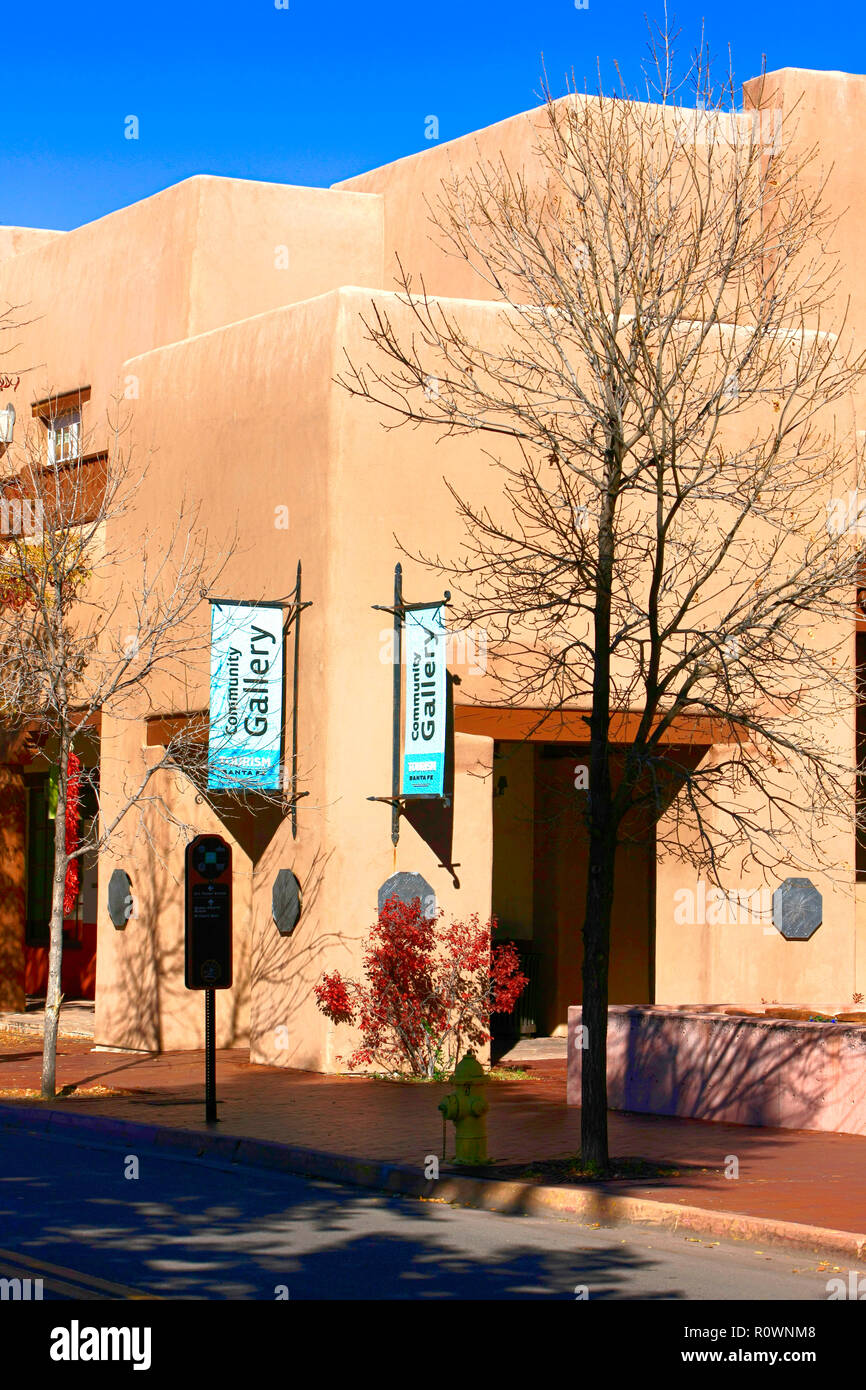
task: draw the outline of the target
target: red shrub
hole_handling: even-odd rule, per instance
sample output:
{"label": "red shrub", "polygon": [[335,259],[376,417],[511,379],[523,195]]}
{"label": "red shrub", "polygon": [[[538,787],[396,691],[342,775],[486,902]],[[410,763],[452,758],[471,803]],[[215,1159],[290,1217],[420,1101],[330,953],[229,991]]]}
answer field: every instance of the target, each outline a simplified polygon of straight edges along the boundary
{"label": "red shrub", "polygon": [[335,970],[314,987],[319,1009],[336,1023],[355,1023],[362,1041],[348,1061],[350,1069],[377,1064],[389,1071],[409,1070],[415,1076],[433,1077],[454,1064],[464,1052],[488,1042],[490,1012],[510,1012],[528,980],[520,973],[518,953],[510,943],[492,947],[491,937],[496,928],[495,919],[482,924],[476,915],[437,931],[437,917],[425,917],[419,898],[407,906],[394,896],[383,907],[364,954],[363,982],[345,979]]}

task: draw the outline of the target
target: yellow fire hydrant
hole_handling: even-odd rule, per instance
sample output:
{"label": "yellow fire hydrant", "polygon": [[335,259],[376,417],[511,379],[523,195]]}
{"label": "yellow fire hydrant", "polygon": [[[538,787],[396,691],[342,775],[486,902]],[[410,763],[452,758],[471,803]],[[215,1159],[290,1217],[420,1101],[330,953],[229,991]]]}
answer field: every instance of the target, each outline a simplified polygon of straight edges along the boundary
{"label": "yellow fire hydrant", "polygon": [[438,1108],[446,1118],[455,1123],[456,1162],[475,1164],[485,1163],[487,1156],[486,1114],[488,1110],[488,1102],[483,1092],[486,1084],[485,1074],[482,1067],[473,1054],[466,1054],[458,1064],[452,1076],[452,1081],[458,1089],[440,1102]]}

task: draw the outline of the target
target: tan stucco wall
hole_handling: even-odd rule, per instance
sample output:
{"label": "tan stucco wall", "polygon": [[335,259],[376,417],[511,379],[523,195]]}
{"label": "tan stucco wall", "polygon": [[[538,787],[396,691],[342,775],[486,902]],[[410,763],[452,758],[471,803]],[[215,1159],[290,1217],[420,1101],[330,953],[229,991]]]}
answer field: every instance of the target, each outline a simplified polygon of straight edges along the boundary
{"label": "tan stucco wall", "polygon": [[[0,262],[0,302],[14,306],[16,358],[23,379],[14,398],[22,407],[21,428],[28,402],[89,384],[92,391],[84,426],[94,432],[93,448],[102,446],[106,432],[106,412],[116,396],[125,397],[124,410],[133,408],[139,386],[134,373],[122,370],[125,359],[277,306],[304,300],[344,283],[382,283],[382,199],[198,175],[133,205],[62,235],[34,234],[35,244]],[[221,380],[221,402],[232,398],[232,377]]]}
{"label": "tan stucco wall", "polygon": [[384,288],[393,289],[398,275],[397,254],[417,284],[421,276],[429,293],[477,299],[495,298],[495,293],[465,264],[445,254],[437,240],[439,235],[431,225],[427,200],[436,201],[443,181],[455,174],[467,173],[481,161],[503,159],[514,172],[533,162],[533,151],[544,122],[543,113],[536,110],[516,115],[477,132],[443,144],[432,144],[429,149],[332,185],[335,190],[380,194],[385,202]]}
{"label": "tan stucco wall", "polygon": [[[204,1005],[201,993],[184,988],[183,833],[147,807],[130,812],[99,861],[95,1043],[149,1051],[204,1046]],[[217,1046],[241,1046],[249,1041],[251,864],[249,858],[235,841],[233,845],[233,988],[217,991]],[[140,723],[104,719],[101,743],[101,781],[104,816],[108,819],[123,801],[123,784],[131,785],[154,750],[144,748],[144,726]],[[175,779],[163,773],[152,786],[183,822],[194,823],[199,833],[222,833],[222,824],[208,805],[196,799],[191,788],[181,789]],[[107,896],[110,874],[119,867],[130,875],[133,914],[122,929],[115,928],[108,915]]]}
{"label": "tan stucco wall", "polygon": [[840,258],[842,268],[834,308],[841,315],[850,299],[848,325],[861,339],[866,331],[866,286],[860,271],[863,221],[866,210],[866,181],[863,158],[864,132],[866,117],[866,76],[839,72],[823,72],[788,67],[744,83],[744,106],[762,104],[766,110],[781,109],[783,130],[791,134],[804,157],[809,156],[807,176],[812,187],[826,180],[825,195],[829,205],[839,218],[828,250]]}
{"label": "tan stucco wall", "polygon": [[[494,907],[503,937],[531,941],[533,934],[534,827],[535,798],[534,749],[532,745],[505,741],[501,746],[501,756],[494,764],[492,814],[494,848],[492,890]],[[503,779],[506,784],[500,792],[499,785]]]}
{"label": "tan stucco wall", "polygon": [[0,260],[5,260],[42,245],[64,234],[57,231],[22,227],[4,226],[0,228]]}
{"label": "tan stucco wall", "polygon": [[[390,791],[391,669],[381,647],[391,623],[371,605],[390,601],[394,562],[402,560],[406,598],[437,598],[442,586],[415,558],[435,536],[440,553],[454,552],[461,533],[444,477],[458,478],[464,494],[479,496],[491,487],[490,466],[468,437],[437,445],[433,432],[384,432],[371,406],[351,398],[332,381],[347,354],[358,359],[366,352],[360,315],[370,309],[371,290],[347,288],[144,354],[123,366],[141,381],[133,422],[133,441],[143,459],[153,446],[147,492],[161,501],[150,515],[154,538],[166,533],[184,492],[202,499],[201,522],[218,543],[237,522],[239,548],[220,584],[223,593],[273,599],[290,593],[298,557],[304,564],[304,596],[314,604],[303,617],[300,674],[300,788],[310,794],[299,804],[296,842],[286,822],[251,860],[252,920],[239,925],[238,941],[249,940],[249,999],[252,1058],[291,1065],[331,1068],[352,1049],[349,1029],[334,1030],[316,1010],[312,989],[326,968],[359,974],[364,935],[374,919],[377,887],[397,868],[421,871],[447,911],[489,913],[492,887],[492,780],[492,739],[459,735],[452,860],[460,887],[455,887],[441,856],[404,820],[396,856],[391,849],[389,808],[367,799]],[[761,995],[837,1007],[851,995],[854,967],[853,898],[824,885],[827,920],[812,943],[792,945],[737,923],[699,928],[674,921],[675,894],[692,880],[683,865],[662,855],[657,870],[656,1002],[759,1002]],[[113,927],[100,926],[99,1014],[104,1042],[130,990],[125,953],[137,930],[129,927],[120,953]],[[302,883],[306,911],[292,939],[280,940],[270,918],[270,891],[278,868],[292,868]],[[174,984],[164,990],[173,1046],[193,1046],[200,1040],[200,1008],[177,991],[177,963]],[[492,304],[451,303],[471,332],[489,337],[503,331],[502,313]],[[160,938],[176,955],[182,942],[182,904],[170,895],[160,909]],[[409,315],[392,296],[384,296],[387,311],[406,326]],[[230,1012],[243,1037],[245,1004],[239,995]],[[188,691],[191,708],[207,702],[205,683]],[[275,527],[275,508],[288,506],[289,530]],[[734,864],[729,869],[734,887],[751,881]],[[224,409],[223,382],[233,380],[231,411]],[[576,938],[579,928],[577,908],[567,920]],[[578,967],[561,939],[571,977]],[[203,812],[199,829],[217,827]],[[839,843],[840,864],[852,846]],[[557,1018],[570,1001],[557,1001]],[[172,387],[183,380],[183,398]]]}
{"label": "tan stucco wall", "polygon": [[[283,305],[310,299],[349,282],[379,287],[383,282],[383,242],[384,200],[378,196],[209,177],[197,179],[198,207],[195,241],[191,249],[189,310],[186,337]],[[229,264],[226,258],[226,248],[232,248]]]}
{"label": "tan stucco wall", "polygon": [[[322,594],[327,592],[323,518],[329,443],[329,395],[336,303],[333,295],[245,321],[224,333],[209,333],[135,359],[125,365],[141,380],[133,421],[133,443],[149,467],[147,486],[161,503],[150,515],[151,533],[147,541],[157,549],[166,543],[183,497],[201,499],[200,525],[212,536],[214,554],[228,551],[236,541],[237,549],[220,584],[220,592],[276,600],[292,590],[298,558],[304,558],[306,591],[319,601],[304,617],[304,635],[320,641],[324,618]],[[302,665],[302,730],[319,761],[327,758],[327,729],[319,697],[321,656]],[[240,894],[235,903],[235,951],[249,941],[245,999],[220,1000],[225,1027],[235,1019],[234,1041],[243,1041],[249,998],[249,961],[253,951],[249,902]],[[122,1002],[126,987],[110,949],[113,927],[100,924],[97,1006],[100,1027],[113,999]],[[236,873],[252,892],[252,863],[240,840],[203,805],[194,807],[189,816],[196,828],[225,834],[233,845]],[[201,1007],[187,996],[172,1015],[175,1046],[195,1046],[201,1027]],[[178,893],[161,906],[161,927],[180,954],[173,961],[175,990],[182,966],[183,908]],[[188,709],[207,706],[206,662],[201,683],[187,688]],[[315,858],[315,848],[303,837],[293,861],[302,882],[306,875],[304,857]],[[134,544],[134,517],[111,530],[114,542]],[[278,529],[275,523],[280,506],[289,505],[290,530]],[[224,382],[233,380],[232,413],[224,412]],[[177,693],[162,690],[163,709],[177,709]],[[207,605],[200,609],[201,633],[207,632]],[[305,748],[301,758],[302,774],[311,764]],[[170,869],[179,874],[177,850],[170,859]],[[181,378],[186,386],[182,396],[172,386]],[[100,871],[100,901],[107,890]],[[274,429],[275,418],[286,427]]]}
{"label": "tan stucco wall", "polygon": [[[381,287],[391,281],[394,250],[431,291],[457,296],[447,304],[472,337],[492,340],[507,327],[475,276],[431,247],[424,200],[445,173],[501,151],[514,167],[531,159],[538,115],[529,113],[324,191],[197,177],[70,233],[0,228],[0,299],[24,306],[29,321],[17,335],[24,374],[16,405],[56,390],[92,386],[86,421],[99,434],[112,392],[133,382],[126,404],[137,465],[149,467],[139,514],[112,529],[109,541],[164,545],[184,496],[201,502],[200,524],[216,549],[238,543],[219,588],[224,595],[274,600],[290,594],[300,558],[309,608],[302,618],[299,709],[300,801],[296,841],[286,821],[269,840],[261,826],[236,834],[203,804],[182,797],[184,816],[233,840],[236,878],[236,986],[217,1006],[221,1044],[250,1042],[253,1059],[329,1069],[351,1050],[351,1035],[328,1025],[315,1007],[311,989],[327,967],[357,974],[380,883],[399,867],[424,873],[449,914],[491,911],[493,846],[492,735],[458,733],[452,849],[403,820],[396,855],[390,842],[390,809],[367,798],[389,795],[391,776],[391,667],[381,645],[391,619],[371,606],[391,602],[394,563],[402,561],[407,600],[436,599],[445,587],[417,558],[421,551],[453,555],[462,538],[446,476],[467,496],[497,498],[497,479],[474,440],[464,437],[439,445],[434,431],[384,431],[375,410],[334,385],[347,353],[360,363],[370,355],[360,317],[375,296],[404,329],[409,316]],[[163,868],[134,819],[99,866],[98,1042],[133,1047],[200,1045],[204,1009],[182,986],[181,847],[166,829],[150,827]],[[864,986],[863,921],[853,895],[824,884],[826,921],[810,943],[790,944],[750,923],[684,924],[674,921],[677,891],[695,885],[692,870],[662,854],[656,876],[656,1001],[758,1003],[762,996],[835,1008]],[[858,323],[864,322],[857,239],[865,187],[858,144],[866,80],[809,74],[805,126],[832,148],[842,171],[832,197],[853,209],[841,237]],[[103,789],[109,810],[127,771],[146,757],[143,722],[103,730]],[[304,914],[291,940],[279,939],[269,913],[274,874],[292,867],[304,891]],[[513,901],[513,927],[532,930],[531,848],[525,842],[498,888]],[[107,879],[118,864],[130,871],[138,913],[121,932],[107,920]],[[205,666],[185,691],[189,709],[207,704]],[[508,784],[532,796],[531,756]],[[177,695],[153,685],[153,710],[176,710]],[[734,861],[728,871],[733,887],[750,886],[755,876]],[[785,102],[803,75],[772,75]],[[828,847],[841,867],[851,860],[850,836]],[[486,690],[483,678],[457,688],[458,703]],[[853,740],[853,723],[830,731],[840,747]],[[521,842],[514,822],[502,842]],[[281,507],[288,508],[288,528],[276,524]]]}
{"label": "tan stucco wall", "polygon": [[[391,772],[391,668],[380,637],[391,623],[371,605],[389,601],[398,550],[392,532],[411,548],[455,525],[433,438],[384,450],[376,416],[333,384],[344,346],[357,353],[363,340],[358,311],[369,302],[369,291],[343,290],[145,354],[124,364],[141,381],[131,439],[140,459],[150,455],[147,489],[161,504],[151,516],[149,545],[167,537],[183,493],[202,499],[201,526],[227,544],[236,520],[239,547],[221,581],[221,592],[273,599],[289,594],[299,557],[304,565],[304,597],[313,603],[302,619],[299,710],[299,788],[309,793],[299,806],[296,842],[286,821],[269,843],[260,844],[252,875],[251,1000],[254,1057],[308,1066],[332,1065],[350,1050],[348,1029],[337,1036],[315,1007],[311,988],[328,966],[358,974],[363,939],[375,916],[377,888],[397,868],[417,870],[430,880],[444,909],[487,917],[491,901],[491,738],[457,735],[453,854],[459,888],[439,861],[441,848],[404,822],[396,856],[390,842],[390,810],[366,798],[389,793]],[[125,953],[139,930],[134,922],[120,934],[104,920],[100,927],[98,1014],[102,1042],[113,1029],[129,987]],[[271,890],[277,868],[293,868],[304,890],[305,913],[291,940],[280,940],[271,920]],[[194,1046],[200,1024],[197,1006],[175,1002],[170,1017],[176,1044]],[[163,937],[178,950],[183,937],[180,896],[168,892],[159,910]],[[442,586],[404,557],[406,596],[437,597]],[[462,441],[453,460],[486,473],[469,441]],[[231,418],[221,410],[223,382],[234,381]],[[208,701],[205,684],[187,690],[190,707]],[[276,508],[289,507],[289,530],[275,527]],[[99,895],[103,901],[112,864],[106,860]],[[183,399],[171,387],[178,379],[186,383]],[[114,527],[108,542],[122,540],[123,527]],[[112,762],[104,761],[103,776],[110,779]]]}

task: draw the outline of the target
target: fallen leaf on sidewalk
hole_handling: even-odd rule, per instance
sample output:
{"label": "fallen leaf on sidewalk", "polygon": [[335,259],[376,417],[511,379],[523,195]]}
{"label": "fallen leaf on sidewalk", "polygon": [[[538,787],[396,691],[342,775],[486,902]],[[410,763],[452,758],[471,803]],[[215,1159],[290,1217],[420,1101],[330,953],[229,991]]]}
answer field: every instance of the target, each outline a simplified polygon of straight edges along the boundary
{"label": "fallen leaf on sidewalk", "polygon": [[[61,1101],[66,1099],[91,1098],[131,1097],[135,1095],[135,1091],[116,1089],[98,1085],[92,1086],[76,1086],[72,1091],[63,1086],[53,1100]],[[2,1088],[0,1092],[0,1099],[43,1099],[41,1091],[35,1088]]]}

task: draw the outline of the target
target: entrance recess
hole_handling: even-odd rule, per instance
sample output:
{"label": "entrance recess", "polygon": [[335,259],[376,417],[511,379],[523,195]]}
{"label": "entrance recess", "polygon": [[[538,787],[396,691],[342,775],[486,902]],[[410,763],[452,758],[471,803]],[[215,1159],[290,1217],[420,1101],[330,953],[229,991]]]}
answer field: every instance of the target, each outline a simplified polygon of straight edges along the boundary
{"label": "entrance recess", "polygon": [[[535,757],[534,933],[541,955],[540,976],[541,1014],[548,1034],[566,1028],[568,1005],[582,1002],[583,929],[588,873],[588,840],[584,819],[589,748],[576,745],[536,745]],[[649,1004],[653,1002],[655,905],[654,898],[655,837],[652,826],[625,825],[625,840],[617,848],[609,975],[609,1000],[611,1004]]]}
{"label": "entrance recess", "polygon": [[[584,820],[589,748],[576,743],[497,743],[493,782],[493,910],[500,923],[500,938],[512,940],[533,959],[535,1034],[548,1036],[566,1031],[568,1005],[582,1002],[582,933],[587,882],[588,842]],[[627,838],[617,852],[609,983],[611,1004],[646,1004],[654,1002],[655,838],[652,827],[626,827]]]}

